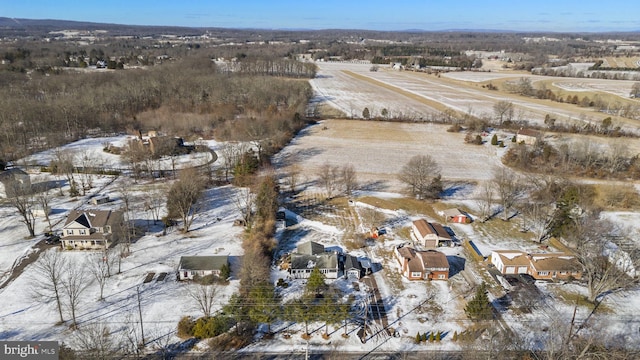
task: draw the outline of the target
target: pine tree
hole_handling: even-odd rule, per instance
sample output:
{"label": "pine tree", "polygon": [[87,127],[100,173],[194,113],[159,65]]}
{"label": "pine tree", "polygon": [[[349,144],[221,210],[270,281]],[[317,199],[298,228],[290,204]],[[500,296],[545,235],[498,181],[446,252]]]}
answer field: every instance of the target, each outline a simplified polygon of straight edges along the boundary
{"label": "pine tree", "polygon": [[307,282],[306,289],[308,293],[315,293],[316,296],[320,294],[320,292],[324,289],[325,285],[325,275],[321,272],[317,266],[312,270]]}
{"label": "pine tree", "polygon": [[492,307],[489,300],[487,293],[487,287],[486,283],[482,283],[481,285],[477,287],[476,292],[473,298],[467,304],[465,308],[465,312],[470,319],[474,320],[484,320],[491,319],[493,316]]}
{"label": "pine tree", "polygon": [[441,333],[439,330],[436,334],[435,339],[436,342],[440,342],[441,340]]}
{"label": "pine tree", "polygon": [[430,332],[429,337],[429,342],[432,342],[430,343],[434,342],[435,338],[434,333],[432,332]]}
{"label": "pine tree", "polygon": [[491,140],[491,145],[498,145],[498,141],[497,134],[494,134]]}
{"label": "pine tree", "polygon": [[458,340],[458,335],[457,331],[454,331],[453,337],[452,339],[454,342]]}
{"label": "pine tree", "polygon": [[415,340],[418,345],[421,341],[421,334],[418,332],[416,335],[416,336]]}
{"label": "pine tree", "polygon": [[427,334],[426,332],[422,334],[422,341],[427,341]]}

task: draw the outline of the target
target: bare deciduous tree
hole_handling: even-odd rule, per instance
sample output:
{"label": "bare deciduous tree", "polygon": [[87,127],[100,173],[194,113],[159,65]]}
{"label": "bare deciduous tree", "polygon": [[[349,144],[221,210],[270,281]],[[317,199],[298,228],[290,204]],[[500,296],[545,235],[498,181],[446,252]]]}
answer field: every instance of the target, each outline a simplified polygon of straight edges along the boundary
{"label": "bare deciduous tree", "polygon": [[61,283],[64,295],[66,299],[66,304],[71,314],[72,323],[71,328],[77,328],[77,316],[76,316],[79,306],[82,301],[82,295],[91,282],[87,275],[87,274],[83,265],[75,263],[71,263],[66,268],[63,274]]}
{"label": "bare deciduous tree", "polygon": [[200,210],[200,198],[206,184],[206,180],[198,173],[196,169],[190,168],[182,171],[177,182],[173,184],[167,198],[167,209],[170,218],[181,218],[183,225],[183,232],[188,232],[190,227]]}
{"label": "bare deciduous tree", "polygon": [[353,164],[347,164],[342,167],[340,174],[340,180],[342,184],[344,191],[347,196],[351,196],[354,190],[356,190],[358,186],[356,173]]}
{"label": "bare deciduous tree", "polygon": [[240,160],[242,156],[247,150],[247,145],[240,143],[226,143],[220,148],[219,152],[222,158],[222,164],[224,171],[225,181],[229,182],[229,177],[232,173],[235,166]]}
{"label": "bare deciduous tree", "polygon": [[398,177],[400,181],[404,183],[408,186],[409,190],[412,195],[421,199],[430,198],[437,198],[442,186],[437,186],[440,182],[440,167],[432,157],[428,155],[415,155],[410,159],[408,163],[404,165]]}
{"label": "bare deciduous tree", "polygon": [[74,337],[78,345],[79,350],[82,352],[82,357],[88,359],[112,359],[117,354],[120,344],[111,332],[107,324],[103,322],[93,322],[80,328],[74,333]]}
{"label": "bare deciduous tree", "polygon": [[502,167],[494,172],[493,182],[494,187],[502,206],[503,216],[503,220],[508,221],[509,219],[509,212],[517,201],[524,193],[524,186],[519,176],[508,168]]}
{"label": "bare deciduous tree", "polygon": [[98,284],[100,289],[99,301],[104,299],[103,295],[104,289],[107,279],[110,275],[110,264],[108,264],[109,258],[106,251],[104,254],[92,254],[87,260],[87,267]]}
{"label": "bare deciduous tree", "polygon": [[217,285],[213,284],[191,284],[187,289],[187,293],[190,298],[194,301],[205,317],[210,317],[217,293],[218,289]]}
{"label": "bare deciduous tree", "polygon": [[31,238],[35,237],[35,219],[34,212],[37,201],[30,186],[27,186],[15,180],[14,182],[10,183],[11,191],[6,191],[12,193],[12,196],[8,197],[8,203],[16,209],[21,218],[20,220],[27,228]]}
{"label": "bare deciduous tree", "polygon": [[325,162],[319,169],[318,174],[319,180],[319,184],[325,191],[327,198],[332,199],[336,190],[339,177],[339,173],[340,169]]}
{"label": "bare deciduous tree", "polygon": [[479,185],[479,189],[478,196],[476,201],[480,209],[481,221],[486,221],[491,218],[493,214],[492,212],[493,202],[495,198],[493,187],[490,181],[486,181]]}
{"label": "bare deciduous tree", "polygon": [[36,299],[44,303],[55,302],[59,315],[59,324],[64,322],[62,309],[64,292],[63,285],[63,275],[66,271],[68,264],[67,260],[62,255],[58,249],[50,249],[40,255],[36,262],[32,265],[33,269],[33,284],[31,291]]}
{"label": "bare deciduous tree", "polygon": [[251,192],[249,188],[240,188],[236,194],[231,199],[236,209],[240,213],[245,225],[249,225],[251,221],[253,213],[253,208],[255,195]]}
{"label": "bare deciduous tree", "polygon": [[510,121],[513,118],[514,106],[512,102],[504,100],[494,103],[493,109],[496,116],[499,120],[499,124],[501,125],[505,119]]}
{"label": "bare deciduous tree", "polygon": [[566,235],[572,243],[576,244],[575,254],[584,269],[582,278],[586,281],[589,292],[588,300],[597,304],[601,303],[603,297],[612,291],[619,291],[635,287],[640,281],[636,271],[640,265],[640,252],[636,245],[626,248],[618,247],[613,241],[617,232],[611,222],[600,218],[597,214],[587,213],[574,218],[574,227],[571,232]]}

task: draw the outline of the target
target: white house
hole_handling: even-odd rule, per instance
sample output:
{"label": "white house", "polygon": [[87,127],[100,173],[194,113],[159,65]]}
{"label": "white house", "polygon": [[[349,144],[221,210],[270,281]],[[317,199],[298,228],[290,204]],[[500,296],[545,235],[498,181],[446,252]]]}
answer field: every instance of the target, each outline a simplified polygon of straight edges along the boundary
{"label": "white house", "polygon": [[219,255],[215,256],[181,256],[177,271],[178,273],[178,280],[192,280],[196,277],[202,277],[211,275],[216,276],[220,276],[220,275],[224,266],[229,266],[228,257],[227,255]]}
{"label": "white house", "polygon": [[119,230],[124,221],[122,211],[103,210],[91,209],[83,210],[71,210],[63,227],[61,241],[63,249],[72,250],[104,250],[119,239]]}

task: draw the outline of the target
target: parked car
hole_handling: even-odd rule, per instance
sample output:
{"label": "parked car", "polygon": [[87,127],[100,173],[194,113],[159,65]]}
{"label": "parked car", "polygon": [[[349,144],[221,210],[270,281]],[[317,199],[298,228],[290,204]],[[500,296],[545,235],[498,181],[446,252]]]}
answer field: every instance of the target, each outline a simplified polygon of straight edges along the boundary
{"label": "parked car", "polygon": [[49,245],[56,244],[60,242],[60,236],[56,235],[52,235],[48,237],[47,237],[45,241],[45,243]]}

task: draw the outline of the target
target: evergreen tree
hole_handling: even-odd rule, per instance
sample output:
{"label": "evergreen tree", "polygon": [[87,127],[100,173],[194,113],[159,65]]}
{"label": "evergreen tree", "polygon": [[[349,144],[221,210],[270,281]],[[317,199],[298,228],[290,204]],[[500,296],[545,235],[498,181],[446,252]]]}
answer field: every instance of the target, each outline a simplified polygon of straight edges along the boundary
{"label": "evergreen tree", "polygon": [[416,339],[415,339],[418,344],[421,342],[421,334],[418,332],[416,335]]}
{"label": "evergreen tree", "polygon": [[365,119],[369,119],[370,117],[370,112],[368,108],[366,107],[365,107],[362,113],[363,118]]}
{"label": "evergreen tree", "polygon": [[497,134],[494,134],[491,140],[491,145],[498,145],[498,141]]}
{"label": "evergreen tree", "polygon": [[307,293],[315,293],[316,296],[318,296],[325,286],[325,275],[321,273],[317,265],[312,271],[307,281],[306,288]]}
{"label": "evergreen tree", "polygon": [[452,339],[454,342],[458,340],[458,335],[457,331],[454,331],[454,333]]}
{"label": "evergreen tree", "polygon": [[440,342],[441,340],[441,336],[442,336],[440,331],[439,330],[436,334],[435,339],[436,342]]}
{"label": "evergreen tree", "polygon": [[434,333],[432,332],[430,332],[429,337],[429,342],[432,342],[430,343],[434,342],[435,338]]}
{"label": "evergreen tree", "polygon": [[492,307],[489,300],[487,293],[487,287],[486,283],[482,283],[481,285],[477,287],[476,292],[474,296],[467,304],[465,308],[465,312],[470,319],[474,320],[484,320],[491,319],[493,316]]}

